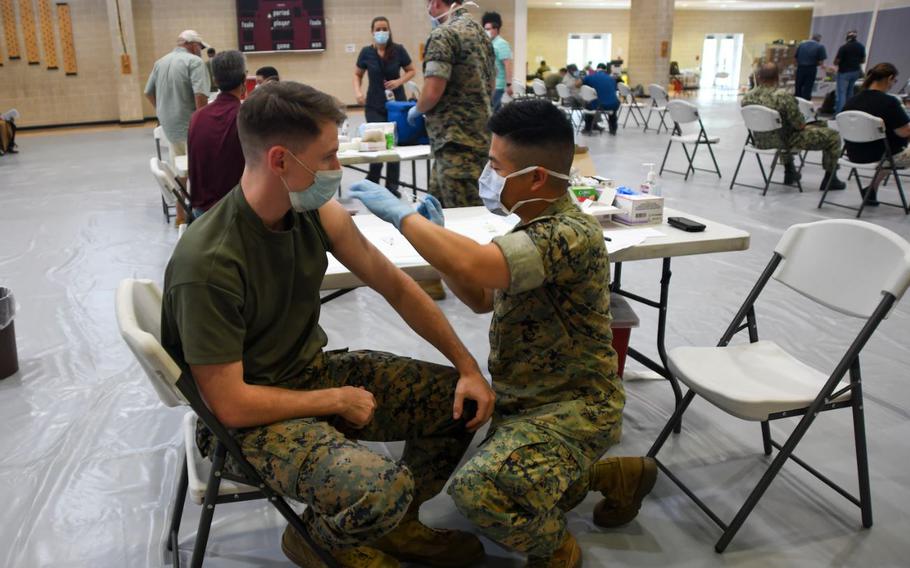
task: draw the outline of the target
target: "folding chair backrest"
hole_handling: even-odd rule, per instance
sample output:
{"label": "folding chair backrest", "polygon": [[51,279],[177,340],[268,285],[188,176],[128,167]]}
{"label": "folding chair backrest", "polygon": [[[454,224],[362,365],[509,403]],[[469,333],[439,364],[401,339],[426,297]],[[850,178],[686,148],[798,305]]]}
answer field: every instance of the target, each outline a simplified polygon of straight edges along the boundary
{"label": "folding chair backrest", "polygon": [[588,85],[583,85],[580,89],[579,93],[582,98],[585,102],[591,102],[598,99],[596,90],[592,87]]}
{"label": "folding chair backrest", "polygon": [[797,101],[800,112],[803,115],[804,121],[809,122],[815,121],[817,118],[817,113],[815,108],[813,104],[809,101],[800,97],[795,97]]}
{"label": "folding chair backrest", "polygon": [[153,157],[150,160],[150,170],[158,185],[165,202],[169,205],[175,205],[177,200],[172,190],[174,182],[170,180],[165,172],[159,166],[160,159]]}
{"label": "folding chair backrest", "polygon": [[169,143],[163,132],[163,127],[158,126],[153,129],[153,137],[155,141],[157,155],[160,160],[162,158],[161,149],[162,145],[169,147]]}
{"label": "folding chair backrest", "polygon": [[121,335],[145,371],[161,401],[170,408],[188,404],[175,385],[181,374],[180,368],[160,344],[160,324],[162,301],[162,292],[156,284],[150,280],[126,279],[119,284],[116,294],[116,315]]}
{"label": "folding chair backrest", "polygon": [[843,111],[837,115],[836,120],[839,132],[843,140],[857,143],[872,142],[886,138],[884,123],[882,119],[861,111]]}
{"label": "folding chair backrest", "polygon": [[546,85],[544,81],[540,79],[534,79],[532,82],[532,87],[534,94],[540,97],[545,97],[547,94],[547,90]]}
{"label": "folding chair backrest", "polygon": [[158,160],[158,166],[160,170],[164,172],[168,179],[171,184],[176,184],[176,179],[179,177],[175,169],[168,161]]}
{"label": "folding chair backrest", "polygon": [[866,318],[871,316],[882,299],[883,292],[889,292],[899,300],[910,284],[910,243],[892,231],[870,223],[857,220],[827,220],[809,223],[793,225],[785,233],[774,249],[783,259],[772,277],[807,297],[838,312],[855,317]]}
{"label": "folding chair backrest", "polygon": [[679,99],[675,99],[668,102],[667,107],[673,121],[678,124],[686,124],[698,121],[699,119],[697,107],[693,104]]}
{"label": "folding chair backrest", "polygon": [[571,94],[568,86],[563,83],[558,83],[556,86],[556,90],[558,95],[561,99],[565,99],[570,98]]}
{"label": "folding chair backrest", "polygon": [[778,111],[759,105],[750,105],[742,107],[741,111],[746,128],[751,132],[769,132],[779,130],[782,126],[780,115]]}
{"label": "folding chair backrest", "polygon": [[512,83],[512,90],[515,95],[524,95],[526,92],[526,87],[524,83],[516,81]]}
{"label": "folding chair backrest", "polygon": [[625,83],[621,82],[617,82],[617,89],[622,97],[628,102],[632,102],[633,94],[631,90]]}
{"label": "folding chair backrest", "polygon": [[666,90],[662,86],[655,84],[651,84],[649,87],[649,94],[653,101],[660,107],[666,107],[668,100],[668,96]]}

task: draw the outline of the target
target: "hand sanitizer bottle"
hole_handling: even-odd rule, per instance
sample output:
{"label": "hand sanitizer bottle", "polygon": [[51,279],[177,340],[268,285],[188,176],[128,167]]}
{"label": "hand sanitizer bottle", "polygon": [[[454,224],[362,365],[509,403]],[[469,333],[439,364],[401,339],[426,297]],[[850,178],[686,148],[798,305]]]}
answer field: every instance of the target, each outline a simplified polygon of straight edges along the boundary
{"label": "hand sanitizer bottle", "polygon": [[641,189],[642,193],[647,193],[654,196],[661,196],[662,194],[657,177],[657,174],[654,169],[655,163],[645,163],[641,165],[648,167],[649,170],[646,176],[646,181],[642,184]]}

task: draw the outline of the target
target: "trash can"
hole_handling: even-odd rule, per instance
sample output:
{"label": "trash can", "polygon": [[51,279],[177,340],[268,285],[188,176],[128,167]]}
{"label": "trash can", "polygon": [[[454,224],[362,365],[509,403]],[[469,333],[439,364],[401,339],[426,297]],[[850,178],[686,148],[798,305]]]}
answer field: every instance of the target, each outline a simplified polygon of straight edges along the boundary
{"label": "trash can", "polygon": [[403,146],[425,144],[429,143],[428,137],[423,116],[418,117],[416,126],[411,126],[407,121],[407,115],[410,109],[416,105],[416,102],[410,101],[387,101],[386,105],[388,120],[390,122],[395,122],[398,136],[397,144]]}
{"label": "trash can", "polygon": [[0,379],[4,379],[18,371],[18,361],[13,320],[15,313],[15,307],[13,294],[8,288],[0,287]]}
{"label": "trash can", "polygon": [[622,378],[631,333],[631,329],[639,326],[639,319],[629,303],[625,298],[617,294],[611,294],[610,300],[611,306],[612,322],[611,327],[613,334],[612,345],[617,354],[618,362],[618,375]]}

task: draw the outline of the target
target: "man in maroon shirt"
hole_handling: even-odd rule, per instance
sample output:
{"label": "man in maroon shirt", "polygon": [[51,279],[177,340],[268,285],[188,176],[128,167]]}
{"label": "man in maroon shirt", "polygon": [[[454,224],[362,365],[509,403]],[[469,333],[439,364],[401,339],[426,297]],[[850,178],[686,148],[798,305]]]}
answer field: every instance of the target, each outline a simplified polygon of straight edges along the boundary
{"label": "man in maroon shirt", "polygon": [[236,120],[245,91],[246,66],[244,56],[238,51],[223,51],[211,59],[214,81],[220,91],[215,100],[194,113],[190,122],[187,145],[188,152],[189,186],[193,212],[197,217],[209,209],[238,184],[245,166],[245,162],[238,135]]}

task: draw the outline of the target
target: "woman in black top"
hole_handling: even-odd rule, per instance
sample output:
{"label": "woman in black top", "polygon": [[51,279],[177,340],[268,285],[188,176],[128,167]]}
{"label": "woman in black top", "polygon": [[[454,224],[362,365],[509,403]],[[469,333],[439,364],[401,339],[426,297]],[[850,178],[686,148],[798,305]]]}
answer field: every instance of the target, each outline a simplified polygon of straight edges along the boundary
{"label": "woman in black top", "polygon": [[[373,19],[371,26],[373,42],[361,50],[356,63],[353,82],[357,103],[365,105],[365,117],[367,122],[384,122],[388,120],[385,104],[387,100],[406,101],[403,85],[415,75],[415,68],[404,46],[393,42],[388,19],[380,16]],[[399,198],[398,185],[401,165],[397,162],[386,163],[387,172],[386,187]],[[371,164],[367,178],[377,184],[380,180],[382,164]],[[365,96],[362,89],[362,81],[364,74],[368,74],[368,89]]]}
{"label": "woman in black top", "polygon": [[[867,71],[862,91],[846,102],[843,111],[861,111],[883,119],[888,146],[896,166],[910,167],[910,149],[908,149],[908,138],[910,138],[910,118],[899,99],[889,94],[889,90],[896,86],[898,72],[895,66],[889,63],[880,63]],[[845,147],[849,160],[861,163],[879,162],[885,153],[885,145],[883,141],[860,143],[845,142]],[[873,181],[870,194],[867,198],[867,205],[877,205],[876,191],[885,175],[882,171],[878,173]]]}

